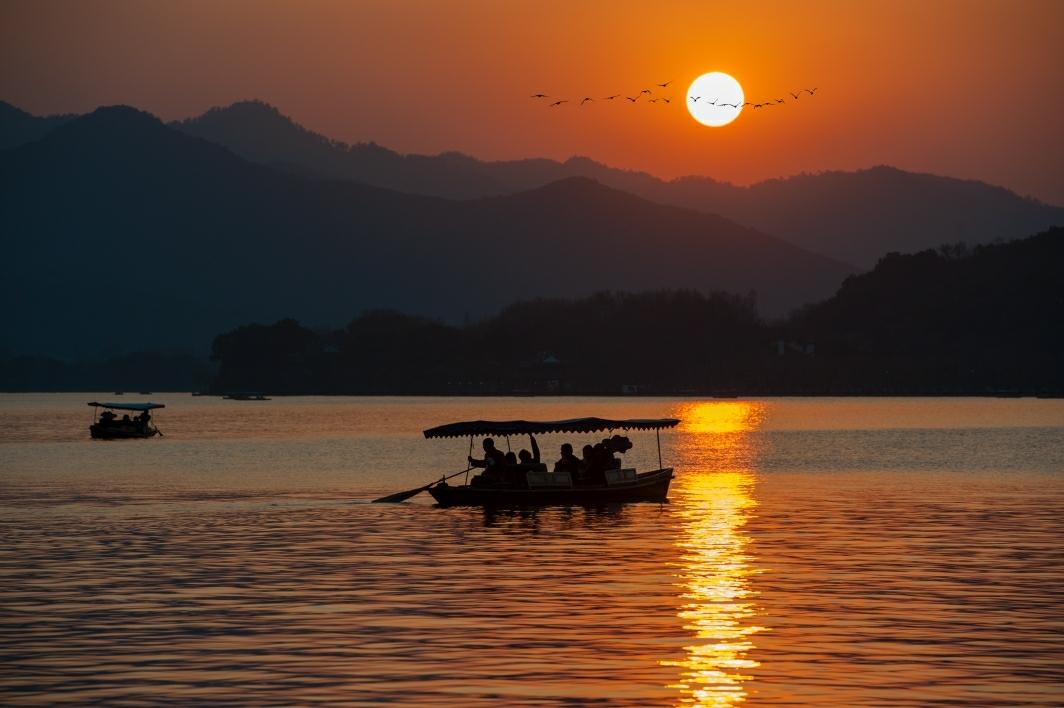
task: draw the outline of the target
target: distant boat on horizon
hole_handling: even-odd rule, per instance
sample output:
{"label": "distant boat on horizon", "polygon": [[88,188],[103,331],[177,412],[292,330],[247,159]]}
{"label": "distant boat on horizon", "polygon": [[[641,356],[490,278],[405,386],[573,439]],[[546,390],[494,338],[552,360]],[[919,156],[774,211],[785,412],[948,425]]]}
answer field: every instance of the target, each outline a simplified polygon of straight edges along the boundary
{"label": "distant boat on horizon", "polygon": [[272,400],[263,393],[231,393],[223,396],[223,399],[227,400],[246,401],[267,401]]}
{"label": "distant boat on horizon", "polygon": [[[98,402],[94,401],[87,404],[94,409],[94,419],[89,428],[91,438],[104,440],[139,439],[148,438],[162,434],[152,420],[151,411],[164,408],[164,404],[150,402],[140,403],[132,403]],[[115,410],[127,412],[121,419],[114,414]],[[137,412],[141,414],[130,419],[128,412]],[[105,412],[97,417],[100,408]]]}

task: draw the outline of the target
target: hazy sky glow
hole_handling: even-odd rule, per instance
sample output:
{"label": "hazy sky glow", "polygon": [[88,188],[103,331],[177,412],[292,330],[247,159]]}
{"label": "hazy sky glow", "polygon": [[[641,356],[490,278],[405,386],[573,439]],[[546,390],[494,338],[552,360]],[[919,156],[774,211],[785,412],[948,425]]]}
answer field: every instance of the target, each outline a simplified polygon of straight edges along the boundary
{"label": "hazy sky glow", "polygon": [[[354,2],[273,1],[181,2],[7,2],[0,4],[0,97],[34,113],[83,112],[104,104],[130,103],[170,120],[246,98],[264,99],[312,130],[346,141],[372,140],[404,152],[459,150],[487,159],[586,155],[615,166],[646,170],[665,177],[696,173],[739,183],[799,172],[890,164],[906,169],[982,179],[1064,206],[1064,132],[1059,127],[1064,105],[1064,2],[919,1],[782,3],[614,0],[608,2],[387,0]],[[780,97],[801,86],[820,87],[816,98],[768,111],[746,111],[726,128],[710,129],[695,123],[683,106],[684,90],[697,75],[711,71],[724,71],[739,80],[750,102]],[[671,80],[671,105],[600,101],[578,108],[581,97],[628,93]],[[573,102],[552,110],[526,97],[538,90]]]}

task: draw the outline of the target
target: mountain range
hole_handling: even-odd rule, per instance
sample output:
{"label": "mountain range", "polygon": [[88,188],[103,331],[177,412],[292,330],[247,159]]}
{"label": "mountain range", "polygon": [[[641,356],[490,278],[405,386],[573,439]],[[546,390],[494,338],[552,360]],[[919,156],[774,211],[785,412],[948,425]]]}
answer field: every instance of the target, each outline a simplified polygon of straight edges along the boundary
{"label": "mountain range", "polygon": [[1048,205],[987,183],[909,172],[885,166],[850,172],[834,171],[769,180],[743,187],[695,175],[666,181],[645,173],[612,168],[582,156],[562,162],[544,159],[486,162],[453,151],[433,156],[400,154],[370,142],[348,145],[307,130],[270,105],[257,101],[247,101],[212,109],[198,117],[170,124],[175,128],[225,146],[249,160],[306,173],[357,181],[409,193],[464,199],[520,192],[570,177],[586,177],[652,201],[716,214],[865,270],[890,251],[911,252],[955,242],[977,244],[1025,236],[1064,223],[1064,208]]}
{"label": "mountain range", "polygon": [[[888,252],[913,252],[947,243],[966,242],[972,245],[1025,236],[1064,223],[1064,208],[1046,204],[982,182],[909,172],[883,165],[853,172],[832,171],[768,180],[744,187],[698,175],[664,181],[647,173],[613,168],[585,157],[574,157],[562,162],[546,159],[483,161],[454,151],[435,155],[401,154],[371,142],[349,145],[306,129],[270,105],[260,101],[244,101],[209,110],[198,117],[170,123],[171,127],[229,148],[244,159],[301,174],[349,180],[409,193],[453,199],[469,199],[527,191],[569,177],[589,177],[605,185],[657,202],[715,214],[865,270]],[[0,101],[0,149],[37,139],[74,116],[35,117]]]}
{"label": "mountain range", "polygon": [[81,357],[174,346],[205,349],[215,334],[239,324],[291,316],[310,323],[341,323],[364,309],[388,307],[447,320],[486,316],[511,301],[542,296],[579,296],[601,290],[682,287],[743,293],[754,290],[763,312],[776,313],[830,295],[853,267],[717,215],[653,202],[583,177],[572,177],[515,193],[459,200],[400,192],[303,168],[295,170],[249,160],[240,151],[190,134],[133,108],[119,106],[59,122],[37,138],[0,152],[0,293],[8,304],[0,346],[10,351]]}

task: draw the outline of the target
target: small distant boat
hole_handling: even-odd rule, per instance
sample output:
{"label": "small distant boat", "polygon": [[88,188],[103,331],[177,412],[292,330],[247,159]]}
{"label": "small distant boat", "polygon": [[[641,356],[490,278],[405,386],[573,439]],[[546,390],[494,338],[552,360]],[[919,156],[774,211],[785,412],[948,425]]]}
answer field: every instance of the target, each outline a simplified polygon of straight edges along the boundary
{"label": "small distant boat", "polygon": [[[94,408],[94,420],[90,428],[90,436],[95,439],[124,439],[147,438],[163,434],[154,424],[150,411],[166,407],[165,405],[151,402],[139,403],[89,402],[88,405]],[[111,411],[128,411],[120,418]],[[136,412],[140,414],[131,418],[128,412]],[[99,414],[100,408],[104,409],[104,413]]]}
{"label": "small distant boat", "polygon": [[267,401],[272,400],[261,393],[231,393],[223,396],[223,399],[241,401]]}
{"label": "small distant boat", "polygon": [[[506,465],[500,476],[490,480],[484,475],[475,475],[469,483],[451,486],[445,477],[425,488],[441,507],[461,506],[516,507],[551,505],[594,505],[606,503],[649,501],[665,502],[674,470],[661,465],[660,430],[677,426],[679,419],[665,419],[610,420],[598,418],[582,418],[551,422],[510,421],[506,422],[475,421],[449,424],[424,431],[426,439],[440,438],[469,437],[471,454],[475,437],[609,432],[636,430],[654,430],[656,434],[659,468],[641,473],[632,468],[621,468],[619,459],[590,478],[574,479],[570,472],[549,472],[545,463]],[[622,453],[632,446],[626,437],[616,436],[610,439],[621,441],[616,451]]]}

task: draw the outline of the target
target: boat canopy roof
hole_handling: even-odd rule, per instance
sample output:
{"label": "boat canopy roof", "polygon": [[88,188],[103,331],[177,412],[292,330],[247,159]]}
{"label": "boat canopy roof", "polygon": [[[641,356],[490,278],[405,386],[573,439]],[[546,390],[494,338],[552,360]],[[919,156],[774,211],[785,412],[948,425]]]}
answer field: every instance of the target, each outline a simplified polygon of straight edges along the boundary
{"label": "boat canopy roof", "polygon": [[101,407],[109,409],[136,411],[144,411],[166,407],[162,404],[149,402],[123,402],[119,403],[113,402],[89,402],[88,405],[94,407]]}
{"label": "boat canopy roof", "polygon": [[546,421],[542,422],[518,420],[514,421],[476,421],[452,423],[425,430],[423,435],[427,438],[445,438],[488,435],[507,436],[511,435],[561,433],[586,433],[617,430],[657,430],[676,426],[680,421],[675,418],[614,420],[592,417],[554,421]]}

